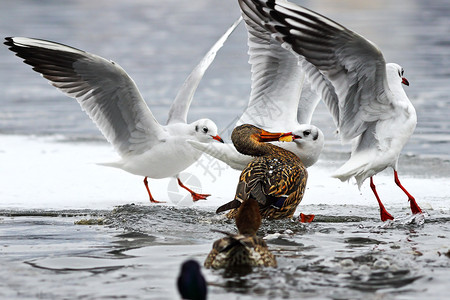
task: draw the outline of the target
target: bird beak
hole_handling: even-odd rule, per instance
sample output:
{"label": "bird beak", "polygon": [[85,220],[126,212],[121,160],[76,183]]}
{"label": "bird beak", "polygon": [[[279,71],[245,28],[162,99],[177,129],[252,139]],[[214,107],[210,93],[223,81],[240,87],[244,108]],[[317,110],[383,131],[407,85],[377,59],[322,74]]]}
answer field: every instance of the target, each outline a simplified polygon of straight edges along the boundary
{"label": "bird beak", "polygon": [[403,77],[402,78],[402,83],[406,85],[407,86],[409,86],[409,83],[407,79]]}
{"label": "bird beak", "polygon": [[291,142],[295,140],[296,138],[300,138],[300,137],[295,135],[291,132],[285,133],[273,133],[262,130],[260,137],[260,140],[263,142],[279,141],[284,142]]}
{"label": "bird beak", "polygon": [[214,136],[210,136],[213,137],[211,138],[218,141],[222,143],[224,143],[223,139],[218,135]]}

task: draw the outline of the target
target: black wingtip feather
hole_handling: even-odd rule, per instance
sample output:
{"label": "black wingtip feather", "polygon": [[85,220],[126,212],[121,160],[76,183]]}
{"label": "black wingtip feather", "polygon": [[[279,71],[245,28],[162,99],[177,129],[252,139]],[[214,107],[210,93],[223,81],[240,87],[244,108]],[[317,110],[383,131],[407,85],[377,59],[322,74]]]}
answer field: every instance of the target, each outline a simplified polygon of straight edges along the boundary
{"label": "black wingtip feather", "polygon": [[234,199],[234,200],[231,201],[221,206],[216,210],[216,214],[218,214],[225,211],[240,207],[241,203],[239,200]]}

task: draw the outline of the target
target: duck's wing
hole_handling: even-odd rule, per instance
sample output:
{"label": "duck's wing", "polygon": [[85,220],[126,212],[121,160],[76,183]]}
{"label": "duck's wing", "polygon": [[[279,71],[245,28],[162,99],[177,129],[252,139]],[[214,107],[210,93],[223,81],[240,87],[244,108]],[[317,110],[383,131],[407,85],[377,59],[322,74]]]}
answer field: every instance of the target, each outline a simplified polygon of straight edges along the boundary
{"label": "duck's wing", "polygon": [[7,37],[5,44],[19,57],[23,58],[25,63],[30,65],[53,85],[71,97],[76,98],[82,108],[96,124],[106,138],[122,156],[132,153],[140,153],[150,148],[166,135],[164,130],[154,117],[141,95],[134,82],[118,64],[93,54],[61,44],[44,40],[20,37]]}
{"label": "duck's wing", "polygon": [[[322,94],[322,98],[327,105],[337,125],[343,140],[349,140],[361,134],[373,122],[381,119],[390,117],[391,97],[386,78],[386,66],[384,58],[377,46],[360,35],[329,19],[310,10],[282,0],[238,0],[243,11],[252,11],[258,18],[257,22],[273,33],[274,37],[286,48],[304,58],[318,69],[333,85],[335,91],[327,91],[331,95]],[[337,95],[338,105],[333,100]]]}
{"label": "duck's wing", "polygon": [[299,182],[305,177],[307,177],[307,172],[305,168],[298,164],[288,164],[280,160],[269,157],[258,157],[248,164],[248,166],[242,171],[236,191],[235,199],[223,205],[217,209],[216,213],[218,213],[238,207],[245,201],[252,197],[263,207],[271,205],[276,205],[277,202],[283,202],[291,194],[297,190]]}
{"label": "duck's wing", "polygon": [[234,30],[238,26],[242,19],[240,16],[233,24],[219,39],[206,54],[200,62],[193,70],[184,82],[177,94],[175,99],[170,108],[167,124],[176,123],[186,123],[188,111],[192,101],[195,92],[204,74],[215,58],[217,53]]}
{"label": "duck's wing", "polygon": [[279,206],[276,202],[283,202],[290,195],[297,190],[301,179],[307,176],[307,170],[300,164],[289,163],[289,158],[283,161],[278,158],[264,157],[263,161],[265,162],[249,166],[256,171],[250,171],[255,179],[255,184],[249,186],[251,189],[250,194],[255,197],[258,202],[264,206],[271,205]]}

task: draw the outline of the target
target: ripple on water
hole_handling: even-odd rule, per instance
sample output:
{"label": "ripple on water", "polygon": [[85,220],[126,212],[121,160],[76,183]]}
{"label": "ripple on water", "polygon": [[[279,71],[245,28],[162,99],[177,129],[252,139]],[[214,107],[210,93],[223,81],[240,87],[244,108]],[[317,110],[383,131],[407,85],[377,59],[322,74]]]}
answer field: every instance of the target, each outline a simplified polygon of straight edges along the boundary
{"label": "ripple on water", "polygon": [[[277,256],[278,268],[259,268],[239,270],[203,270],[209,284],[209,291],[219,299],[228,299],[234,295],[242,299],[267,298],[349,299],[372,298],[374,293],[390,294],[392,299],[399,297],[418,300],[425,286],[439,294],[439,285],[450,279],[448,272],[450,265],[448,235],[448,215],[434,210],[424,217],[410,216],[384,224],[373,218],[358,217],[366,215],[376,215],[376,208],[371,211],[364,207],[352,209],[356,216],[346,216],[349,207],[334,205],[329,207],[321,205],[319,210],[334,212],[331,216],[323,215],[310,224],[302,224],[294,220],[263,221],[259,234],[264,237],[270,249]],[[15,275],[30,288],[47,288],[56,299],[73,288],[70,282],[88,285],[86,293],[107,297],[115,294],[142,300],[149,291],[159,299],[170,299],[166,291],[173,291],[173,284],[181,262],[190,257],[203,262],[211,248],[213,241],[223,236],[210,229],[236,232],[234,222],[218,216],[211,210],[157,206],[124,205],[108,212],[80,211],[77,218],[77,212],[43,212],[41,218],[38,211],[31,212],[29,217],[23,211],[20,216],[10,216],[4,211],[1,225],[6,229],[0,238],[8,245],[2,251],[9,254],[11,258],[25,263],[28,268],[6,265],[5,272],[11,269],[23,270]],[[101,218],[104,225],[73,225],[78,219]],[[45,272],[45,280],[34,280],[31,274]],[[320,211],[311,205],[308,210]],[[110,283],[115,282],[115,288],[111,288]],[[7,277],[5,284],[12,284]],[[98,288],[107,286],[109,290]]]}

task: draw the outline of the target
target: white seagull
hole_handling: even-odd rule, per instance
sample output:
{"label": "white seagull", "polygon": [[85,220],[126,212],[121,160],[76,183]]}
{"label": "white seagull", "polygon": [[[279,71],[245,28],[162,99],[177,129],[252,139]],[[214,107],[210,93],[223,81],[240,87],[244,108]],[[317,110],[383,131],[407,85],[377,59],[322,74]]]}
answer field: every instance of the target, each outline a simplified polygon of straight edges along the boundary
{"label": "white seagull", "polygon": [[159,124],[146,104],[132,78],[116,63],[90,53],[61,44],[38,39],[19,37],[7,37],[5,44],[36,71],[49,80],[51,84],[79,102],[82,108],[94,122],[122,158],[118,161],[101,165],[119,168],[133,174],[142,176],[151,202],[158,203],[153,197],[148,186],[147,177],[158,179],[174,176],[178,178],[178,184],[190,192],[194,201],[205,199],[209,195],[196,193],[183,185],[177,174],[190,166],[203,154],[189,145],[187,141],[192,140],[208,143],[214,140],[223,141],[219,136],[216,124],[207,118],[187,124],[187,115],[194,93],[205,72],[228,37],[240,22],[240,17],[213,46],[188,77],[179,91],[170,109],[166,126]]}
{"label": "white seagull", "polygon": [[[379,204],[381,217],[383,221],[393,218],[385,209],[377,193],[372,177],[389,166],[393,168],[395,182],[408,197],[413,215],[422,212],[415,200],[401,184],[397,175],[398,160],[401,150],[414,131],[417,121],[416,113],[401,84],[410,85],[403,75],[403,68],[396,64],[386,62],[379,48],[373,43],[363,37],[328,18],[312,11],[283,0],[239,0],[240,8],[256,22],[270,31],[277,40],[287,49],[298,55],[300,59],[305,59],[324,75],[326,82],[331,83],[331,89],[327,89],[330,84],[323,84],[322,98],[328,106],[343,142],[353,141],[351,157],[333,176],[343,181],[355,177],[359,188],[366,178],[370,178],[370,186]],[[323,79],[315,76],[319,80]]]}
{"label": "white seagull", "polygon": [[[300,158],[306,167],[313,165],[318,159],[324,144],[324,136],[321,130],[315,126],[310,124],[313,113],[320,99],[317,91],[321,88],[311,85],[310,79],[305,77],[305,68],[314,69],[304,59],[301,64],[295,55],[283,48],[279,42],[272,37],[270,32],[252,19],[251,15],[242,14],[248,34],[249,61],[251,65],[252,81],[250,98],[246,109],[235,125],[250,124],[271,132],[291,132],[299,137],[292,143],[274,142],[276,145],[292,152]],[[231,143],[219,144],[220,143],[209,144],[193,141],[189,141],[194,147],[224,162],[233,168],[242,171],[254,157],[239,153]],[[324,76],[316,70],[315,75],[320,77]]]}

